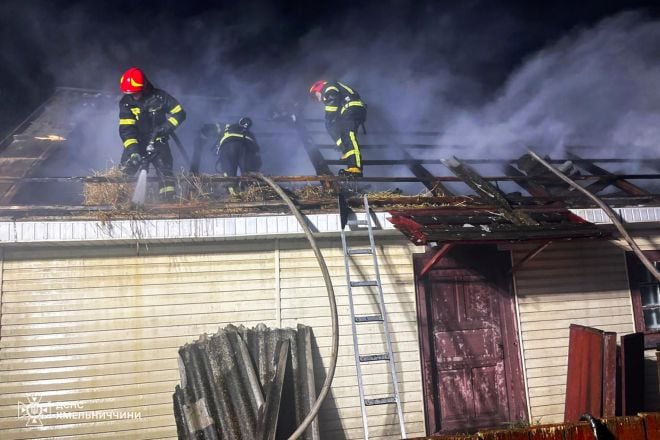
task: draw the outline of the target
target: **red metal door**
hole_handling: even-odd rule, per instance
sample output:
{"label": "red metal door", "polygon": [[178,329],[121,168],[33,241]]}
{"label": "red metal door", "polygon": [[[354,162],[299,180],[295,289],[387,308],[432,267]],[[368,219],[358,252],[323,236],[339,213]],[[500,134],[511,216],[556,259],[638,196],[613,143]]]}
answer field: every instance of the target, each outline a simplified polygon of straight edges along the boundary
{"label": "red metal door", "polygon": [[509,264],[507,252],[498,252],[494,246],[471,246],[452,250],[428,275],[418,281],[418,296],[422,289],[425,297],[420,306],[420,315],[427,315],[421,322],[422,356],[424,360],[425,392],[429,433],[473,430],[488,427],[497,427],[507,422],[526,419],[522,376],[520,367],[512,300],[506,275]]}

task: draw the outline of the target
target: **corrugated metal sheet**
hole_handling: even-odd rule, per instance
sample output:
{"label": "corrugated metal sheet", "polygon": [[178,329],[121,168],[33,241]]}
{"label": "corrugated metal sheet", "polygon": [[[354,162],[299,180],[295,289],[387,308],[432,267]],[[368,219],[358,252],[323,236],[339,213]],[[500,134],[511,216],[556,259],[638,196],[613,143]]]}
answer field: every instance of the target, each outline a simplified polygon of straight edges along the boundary
{"label": "corrugated metal sheet", "polygon": [[[631,297],[628,285],[623,251],[609,242],[577,242],[573,243],[553,243],[535,258],[524,265],[514,274],[523,353],[530,406],[530,417],[533,422],[550,423],[563,421],[567,366],[569,325],[573,323],[624,334],[634,332]],[[524,257],[534,246],[515,247],[513,251],[514,262]]]}
{"label": "corrugated metal sheet", "polygon": [[[179,350],[181,374],[181,386],[177,386],[174,396],[174,409],[180,439],[196,438],[201,439],[271,439],[277,432],[277,438],[287,438],[307,415],[316,395],[312,354],[312,337],[311,328],[299,324],[297,329],[270,329],[261,323],[253,328],[228,326],[209,337],[203,336],[194,343],[185,345]],[[306,439],[320,439],[318,422],[314,421],[301,438]]]}
{"label": "corrugated metal sheet", "polygon": [[[231,239],[244,240],[248,239],[257,240],[295,235],[302,236],[303,231],[293,215],[264,215],[223,218],[172,219],[87,221],[22,221],[0,222],[0,243],[43,244],[48,243],[90,245],[162,241],[179,242]],[[310,226],[316,233],[338,235],[340,230],[339,214],[310,214],[305,216]],[[376,213],[380,227],[391,234],[399,235],[390,222],[386,220],[386,213]],[[364,219],[364,213],[357,213],[358,219]]]}
{"label": "corrugated metal sheet", "polygon": [[[626,223],[639,223],[660,222],[660,207],[616,207],[612,210],[618,214],[620,219]],[[596,208],[589,209],[570,209],[570,211],[588,221],[597,224],[612,224],[611,219],[606,215],[602,209]]]}

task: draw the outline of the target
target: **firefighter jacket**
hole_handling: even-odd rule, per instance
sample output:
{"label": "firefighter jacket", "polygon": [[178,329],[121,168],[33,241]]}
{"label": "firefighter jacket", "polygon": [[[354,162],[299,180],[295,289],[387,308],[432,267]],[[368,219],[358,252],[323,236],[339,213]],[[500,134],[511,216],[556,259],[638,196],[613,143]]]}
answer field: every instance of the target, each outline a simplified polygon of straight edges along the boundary
{"label": "firefighter jacket", "polygon": [[364,103],[357,92],[341,82],[328,82],[324,87],[321,93],[322,97],[322,101],[325,107],[325,115],[326,125],[334,123],[339,117],[343,115],[352,107],[366,107]]}
{"label": "firefighter jacket", "polygon": [[259,152],[259,148],[255,136],[251,132],[251,131],[237,124],[226,124],[223,132],[218,143],[218,148],[221,148],[224,143],[237,140],[243,141],[249,152]]}
{"label": "firefighter jacket", "polygon": [[186,114],[179,102],[165,91],[154,88],[136,100],[130,95],[124,95],[119,103],[119,133],[125,149],[129,149],[148,143],[157,130],[162,129],[173,131],[185,120]]}

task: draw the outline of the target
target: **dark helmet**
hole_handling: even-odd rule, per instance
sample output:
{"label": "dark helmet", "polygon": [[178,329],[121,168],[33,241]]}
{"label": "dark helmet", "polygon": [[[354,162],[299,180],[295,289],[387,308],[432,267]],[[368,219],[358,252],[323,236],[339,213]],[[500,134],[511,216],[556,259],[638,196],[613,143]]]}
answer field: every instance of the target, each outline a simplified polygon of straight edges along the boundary
{"label": "dark helmet", "polygon": [[249,129],[250,128],[252,124],[252,120],[248,117],[242,117],[238,122],[239,125],[245,129]]}

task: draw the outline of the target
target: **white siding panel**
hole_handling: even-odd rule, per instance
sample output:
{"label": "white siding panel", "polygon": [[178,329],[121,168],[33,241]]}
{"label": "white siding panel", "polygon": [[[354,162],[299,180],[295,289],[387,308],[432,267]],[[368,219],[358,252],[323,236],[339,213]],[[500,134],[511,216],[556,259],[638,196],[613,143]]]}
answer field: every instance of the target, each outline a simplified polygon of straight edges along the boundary
{"label": "white siding panel", "polygon": [[[319,386],[324,377],[332,341],[327,296],[317,263],[306,242],[295,238],[254,242],[189,243],[140,246],[88,246],[77,248],[15,248],[6,252],[2,270],[2,309],[0,333],[0,431],[11,438],[68,438],[73,435],[96,439],[135,438],[176,438],[176,430],[170,396],[179,380],[177,360],[178,347],[230,323],[250,326],[263,322],[270,326],[295,326],[298,322],[312,326],[319,352],[314,358]],[[380,270],[390,318],[396,366],[408,435],[424,435],[424,422],[411,247],[404,238],[378,237]],[[351,438],[362,438],[361,412],[358,398],[341,242],[336,238],[320,240],[335,287],[340,318],[340,351],[333,388],[319,415],[323,432]],[[16,418],[16,402],[26,401],[28,392],[40,393],[43,403],[79,402],[88,411],[136,411],[142,415],[140,420],[50,420],[40,429],[25,427],[25,421]],[[397,438],[398,426],[392,405],[369,408],[373,438]],[[364,380],[378,395],[391,392],[385,364],[372,364],[364,369]],[[259,227],[258,222],[247,221],[201,225],[224,233],[249,234]],[[377,324],[359,327],[360,339],[373,351],[383,351],[384,341]],[[354,301],[361,312],[373,312],[373,291],[366,289]],[[370,257],[355,257],[364,279],[373,277]],[[165,237],[177,232],[170,229],[151,232]],[[46,234],[25,229],[25,234]]]}
{"label": "white siding panel", "polygon": [[[394,351],[406,427],[409,436],[424,434],[423,404],[417,328],[411,246],[403,240],[379,238],[378,258]],[[330,398],[324,405],[321,416],[321,429],[328,438],[363,438],[362,423],[354,359],[343,256],[339,240],[326,242],[322,252],[330,271],[338,306],[340,334],[340,345],[337,371]],[[312,251],[289,243],[281,249],[281,294],[283,326],[293,326],[299,323],[313,326],[322,358],[326,360],[330,353],[330,321],[326,289]],[[392,405],[368,408],[370,432],[370,438],[397,438],[398,428],[395,410]],[[384,364],[374,364],[363,367],[369,397],[381,397],[392,393]],[[357,326],[363,354],[383,352],[385,348],[378,323]],[[354,295],[357,313],[375,313],[374,302],[377,292],[373,288],[355,288]],[[352,280],[373,280],[371,255],[353,257]],[[368,247],[368,243],[349,239],[350,247]],[[317,375],[323,375],[324,365],[316,363]]]}
{"label": "white siding panel", "polygon": [[[212,333],[229,323],[252,325],[262,322],[275,327],[274,254],[272,243],[245,242],[240,245],[234,244],[149,246],[140,250],[114,247],[13,250],[6,251],[3,272],[0,354],[0,429],[3,438],[68,438],[74,436],[89,438],[176,438],[171,395],[179,379],[177,356],[179,346],[197,339],[201,333]],[[112,411],[140,413],[141,418],[73,419],[45,419],[42,428],[25,427],[26,421],[16,417],[16,402],[28,403],[28,393],[40,394],[44,407],[56,412],[54,406],[76,402],[83,406],[75,411]]]}
{"label": "white siding panel", "polygon": [[[660,230],[660,224],[656,224],[654,230],[650,227],[647,229],[639,231],[632,230],[631,235],[641,250],[656,250],[660,249],[660,235],[657,230]],[[628,251],[631,251],[630,247],[624,239],[619,238],[615,243],[622,248]]]}
{"label": "white siding panel", "polygon": [[[530,410],[531,422],[551,423],[563,421],[569,330],[570,324],[579,324],[624,334],[634,331],[631,300],[623,251],[613,243],[603,242],[554,243],[516,272],[515,283]],[[513,248],[513,260],[519,262],[534,246],[521,246]]]}

